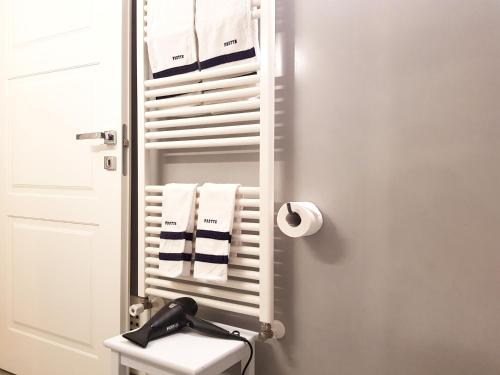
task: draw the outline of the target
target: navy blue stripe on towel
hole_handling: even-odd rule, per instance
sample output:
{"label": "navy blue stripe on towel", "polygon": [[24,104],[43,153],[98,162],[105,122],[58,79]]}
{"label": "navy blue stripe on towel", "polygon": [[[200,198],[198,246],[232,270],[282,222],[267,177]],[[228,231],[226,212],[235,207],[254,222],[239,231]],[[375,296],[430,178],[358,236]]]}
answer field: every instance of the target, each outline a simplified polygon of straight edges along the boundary
{"label": "navy blue stripe on towel", "polygon": [[191,261],[192,259],[192,254],[190,253],[159,253],[159,260],[162,261]]}
{"label": "navy blue stripe on towel", "polygon": [[250,49],[242,51],[227,54],[208,59],[200,62],[200,69],[202,70],[206,69],[223,64],[252,58],[256,56],[255,48],[250,48]]}
{"label": "navy blue stripe on towel", "polygon": [[197,230],[196,233],[196,237],[199,238],[205,238],[224,241],[229,241],[227,242],[231,243],[231,234],[228,232],[223,232],[207,230]]}
{"label": "navy blue stripe on towel", "polygon": [[185,232],[179,232],[161,231],[160,233],[160,237],[161,239],[170,240],[185,240],[192,241],[193,239],[193,233]]}
{"label": "navy blue stripe on towel", "polygon": [[225,255],[212,255],[199,253],[195,253],[195,261],[200,262],[218,264],[228,264],[229,260],[229,257]]}
{"label": "navy blue stripe on towel", "polygon": [[199,64],[197,61],[191,64],[167,69],[159,72],[153,73],[153,77],[154,79],[163,78],[169,77],[181,74],[189,73],[198,70],[199,66]]}

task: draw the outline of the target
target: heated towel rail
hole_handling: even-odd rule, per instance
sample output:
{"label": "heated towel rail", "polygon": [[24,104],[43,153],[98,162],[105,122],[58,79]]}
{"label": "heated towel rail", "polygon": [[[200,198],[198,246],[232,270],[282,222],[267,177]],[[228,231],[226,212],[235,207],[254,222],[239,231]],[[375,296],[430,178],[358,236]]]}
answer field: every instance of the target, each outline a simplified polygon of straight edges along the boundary
{"label": "heated towel rail", "polygon": [[[258,19],[260,32],[260,54],[258,62],[189,73],[160,79],[150,79],[145,38],[147,19],[147,0],[142,0],[137,6],[138,20],[144,20],[144,25],[137,30],[138,52],[138,130],[139,257],[139,293],[142,297],[153,296],[172,299],[184,296],[193,296],[200,305],[256,317],[261,323],[261,333],[266,337],[271,337],[274,318],[274,81],[275,50],[274,0],[252,0],[252,18]],[[150,185],[150,151],[155,150],[190,149],[194,151],[218,147],[252,146],[259,152],[259,187],[240,187],[238,191],[231,254],[238,254],[230,257],[227,282],[221,283],[197,280],[191,277],[169,278],[161,276],[158,267],[159,238],[161,221],[162,185]]]}

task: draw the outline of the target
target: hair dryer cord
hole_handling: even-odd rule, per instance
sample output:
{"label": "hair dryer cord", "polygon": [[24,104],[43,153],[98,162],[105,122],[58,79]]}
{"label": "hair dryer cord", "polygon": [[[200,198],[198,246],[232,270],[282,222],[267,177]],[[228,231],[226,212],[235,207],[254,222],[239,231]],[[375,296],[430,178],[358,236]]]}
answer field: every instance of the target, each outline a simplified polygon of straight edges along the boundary
{"label": "hair dryer cord", "polygon": [[244,375],[253,358],[254,352],[252,343],[247,339],[245,337],[241,336],[240,332],[236,330],[231,332],[210,322],[204,320],[188,314],[185,317],[189,327],[202,333],[208,335],[215,337],[246,342],[250,348],[250,356],[243,370],[242,375]]}
{"label": "hair dryer cord", "polygon": [[242,371],[242,375],[244,375],[249,365],[252,360],[253,356],[253,346],[251,342],[247,339],[246,338],[241,336],[239,331],[235,330],[236,331],[231,332],[231,335],[235,336],[235,339],[241,341],[246,342],[248,345],[250,349],[250,355],[248,360]]}

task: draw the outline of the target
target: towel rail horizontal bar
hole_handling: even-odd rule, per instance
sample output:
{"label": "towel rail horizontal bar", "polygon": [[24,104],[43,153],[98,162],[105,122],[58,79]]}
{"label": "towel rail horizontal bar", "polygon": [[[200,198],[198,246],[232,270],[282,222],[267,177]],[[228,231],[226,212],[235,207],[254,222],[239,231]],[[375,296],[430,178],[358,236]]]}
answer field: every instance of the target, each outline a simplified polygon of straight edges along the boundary
{"label": "towel rail horizontal bar", "polygon": [[229,265],[230,264],[238,266],[259,269],[259,260],[255,259],[239,257],[235,256],[237,257],[230,257]]}
{"label": "towel rail horizontal bar", "polygon": [[[261,13],[260,9],[254,9],[251,11],[251,15],[252,19],[258,19],[261,17]],[[148,15],[144,16],[144,22],[146,26],[148,22],[147,16]],[[145,13],[147,13],[148,12],[147,7],[146,5],[145,8]],[[147,27],[144,27],[144,31],[146,32],[147,35]],[[144,41],[147,42],[147,37],[146,38],[145,36]]]}
{"label": "towel rail horizontal bar", "polygon": [[248,88],[243,88],[214,92],[181,96],[166,99],[152,100],[146,101],[144,105],[146,109],[176,107],[216,101],[224,101],[228,100],[249,98],[258,96],[260,91],[259,87],[252,87]]}
{"label": "towel rail horizontal bar", "polygon": [[178,85],[179,84],[189,82],[197,82],[203,80],[221,77],[227,77],[250,73],[259,71],[259,63],[255,63],[251,63],[239,64],[235,66],[229,67],[216,68],[211,70],[197,71],[190,73],[163,78],[147,80],[144,83],[144,87],[149,88]]}
{"label": "towel rail horizontal bar", "polygon": [[145,242],[149,244],[155,244],[159,245],[160,243],[160,238],[158,237],[152,237],[150,236],[145,238]]}
{"label": "towel rail horizontal bar", "polygon": [[218,115],[169,120],[151,121],[145,123],[145,128],[150,130],[155,129],[170,128],[194,126],[211,125],[215,125],[248,121],[260,121],[260,112],[247,112],[245,113],[241,113]]}
{"label": "towel rail horizontal bar", "polygon": [[[247,243],[254,244],[259,244],[259,236],[251,234],[233,234],[231,239],[237,242]],[[145,233],[159,236],[162,228],[156,227],[145,227]],[[158,237],[147,237],[146,242],[150,243],[159,244],[160,238]]]}
{"label": "towel rail horizontal bar", "polygon": [[[258,232],[260,230],[259,225],[258,223],[244,222],[236,222],[233,226],[233,230],[237,230],[248,231]],[[146,217],[145,218],[145,223],[150,224],[156,224],[160,225],[162,223],[162,219],[161,216],[148,216]]]}
{"label": "towel rail horizontal bar", "polygon": [[[203,285],[209,285],[215,288],[227,288],[239,290],[243,290],[255,293],[259,293],[259,284],[255,282],[230,279],[224,282],[205,280],[201,280],[195,279],[191,276],[179,276],[173,280],[183,280],[187,282]],[[166,278],[162,274],[158,268],[146,268],[145,273],[148,275],[155,277],[159,277]],[[171,277],[166,279],[172,279]]]}
{"label": "towel rail horizontal bar", "polygon": [[[259,247],[247,245],[237,245],[233,242],[231,245],[231,253],[236,253],[241,255],[250,256],[254,256],[258,257],[260,251]],[[158,249],[158,247],[150,246],[149,246],[145,248]],[[159,245],[159,243],[155,244],[149,244],[152,245]]]}
{"label": "towel rail horizontal bar", "polygon": [[[252,256],[259,257],[259,253],[260,251],[259,247],[247,245],[237,245],[233,243],[232,245],[231,243],[231,253],[236,253],[240,255],[248,256]],[[149,244],[153,246],[149,246],[145,248],[148,249],[146,248],[154,249],[158,249],[159,247],[155,245],[160,245],[158,244]]]}
{"label": "towel rail horizontal bar", "polygon": [[[259,272],[250,270],[234,268],[229,266],[228,271],[228,276],[252,280],[259,280]],[[145,259],[145,263],[148,264],[158,266],[159,264],[159,258],[147,257]]]}
{"label": "towel rail horizontal bar", "polygon": [[[239,257],[235,256],[231,256],[229,262],[232,265],[253,268],[259,269],[259,260],[257,259]],[[146,247],[146,253],[153,255],[159,255],[159,247]],[[237,246],[231,246],[231,253],[237,253],[243,255],[248,255],[241,251],[237,251]],[[147,243],[159,244],[159,237],[157,242],[152,239],[158,237],[148,237]],[[145,232],[148,234],[157,234],[151,231],[151,227],[147,227]],[[254,248],[251,250],[256,249],[258,252],[258,248]]]}
{"label": "towel rail horizontal bar", "polygon": [[260,230],[260,224],[256,223],[244,222],[237,222],[233,224],[233,230],[251,231],[255,232],[259,232]]}
{"label": "towel rail horizontal bar", "polygon": [[[229,264],[233,265],[258,269],[259,267],[259,260],[257,259],[245,258],[232,256],[230,259]],[[159,252],[159,248],[155,247],[147,247],[146,249],[146,253],[151,255],[155,255],[158,256]]]}
{"label": "towel rail horizontal bar", "polygon": [[[261,15],[260,9],[252,9],[251,14],[252,19],[260,19]],[[148,14],[148,6],[146,5],[144,6],[145,14],[146,14],[144,17],[144,25],[148,25],[147,24],[149,20],[148,19],[147,12]],[[144,30],[147,35],[148,30],[147,26],[144,26]],[[147,42],[147,37],[146,36],[143,40]]]}
{"label": "towel rail horizontal bar", "polygon": [[[258,208],[260,204],[260,203],[259,199],[253,198],[238,198],[240,199],[236,199],[236,205],[242,207],[254,208]],[[153,196],[149,195],[151,196],[146,196],[145,199],[146,203],[162,203],[164,197],[160,196]],[[199,203],[199,197],[196,202]]]}
{"label": "towel rail horizontal bar", "polygon": [[[255,7],[259,7],[261,3],[261,1],[259,0],[251,0],[251,6]],[[146,5],[147,4],[149,0],[145,0]]]}
{"label": "towel rail horizontal bar", "polygon": [[[211,299],[202,297],[195,296],[197,303],[207,307],[225,310],[231,312],[257,317],[259,317],[259,308],[252,307],[243,305]],[[157,288],[146,288],[145,291],[146,295],[155,296],[171,300],[186,296],[194,296],[187,293],[183,294],[170,291],[155,289]]]}
{"label": "towel rail horizontal bar", "polygon": [[203,105],[173,108],[151,111],[145,112],[145,118],[148,119],[161,118],[178,117],[202,115],[213,113],[234,112],[259,109],[260,107],[260,99],[250,99],[246,100],[240,101]]}
{"label": "towel rail horizontal bar", "polygon": [[[251,0],[251,6],[257,7],[260,6],[261,2],[260,0]],[[146,5],[147,4],[149,0],[145,0]]]}
{"label": "towel rail horizontal bar", "polygon": [[257,247],[245,245],[239,245],[231,244],[231,252],[234,252],[238,254],[244,255],[259,256],[260,249]]}
{"label": "towel rail horizontal bar", "polygon": [[[248,211],[244,210],[246,211],[235,211],[235,212],[234,216],[235,220],[253,220],[257,222],[260,220],[260,215],[259,211]],[[157,206],[148,206],[145,208],[145,212],[153,215],[157,214],[158,215],[162,215],[162,211],[161,207]],[[162,216],[157,216],[160,217]]]}
{"label": "towel rail horizontal bar", "polygon": [[247,85],[257,84],[260,78],[258,74],[255,75],[231,78],[184,85],[170,87],[150,90],[145,91],[145,97],[150,98],[188,93],[201,91],[218,89],[229,88]]}
{"label": "towel rail horizontal bar", "polygon": [[157,132],[150,132],[145,134],[145,138],[151,140],[175,138],[184,138],[199,137],[219,135],[234,135],[239,134],[260,133],[260,125],[256,124],[254,125],[241,125],[218,127],[200,128],[196,129],[178,130],[173,130]]}
{"label": "towel rail horizontal bar", "polygon": [[[260,191],[260,187],[250,187],[240,186],[237,190],[238,195],[251,196],[258,196]],[[148,193],[162,193],[164,188],[164,185],[148,185],[146,186],[145,187],[145,192]],[[197,193],[199,194],[201,186],[197,188]]]}
{"label": "towel rail horizontal bar", "polygon": [[[233,234],[231,239],[235,242],[238,242],[250,244],[259,244],[259,236],[252,234]],[[161,230],[159,227],[147,227],[144,232],[153,236],[151,237],[147,237],[146,242],[150,243],[159,244],[160,239],[159,237]]]}
{"label": "towel rail horizontal bar", "polygon": [[[237,219],[260,220],[260,215],[259,211],[248,211],[244,210],[242,211],[235,211],[234,217]],[[147,213],[156,214],[161,214],[163,209],[159,206],[146,206],[145,208],[145,212]]]}
{"label": "towel rail horizontal bar", "polygon": [[[248,222],[235,222],[233,225],[233,230],[254,231],[259,231],[259,225],[258,223]],[[146,216],[145,219],[145,223],[150,224],[162,225],[162,217],[160,216]]]}
{"label": "towel rail horizontal bar", "polygon": [[147,277],[145,282],[149,285],[157,287],[193,293],[210,297],[215,297],[238,302],[246,303],[259,306],[259,299],[258,295],[250,294],[248,290],[238,289],[238,291],[232,291],[227,289],[215,288],[211,286],[197,284],[193,284],[182,282],[182,279],[177,278],[176,281],[168,279],[160,279],[151,277]]}
{"label": "towel rail horizontal bar", "polygon": [[[254,208],[259,208],[259,197],[251,197],[253,198],[248,197],[239,195],[235,200],[235,206],[237,210],[241,210],[241,207]],[[154,203],[158,204],[162,203],[162,195],[146,195],[145,202],[150,203]],[[199,205],[199,192],[196,198],[196,204]]]}
{"label": "towel rail horizontal bar", "polygon": [[195,285],[174,281],[151,278],[146,278],[146,284],[157,287],[172,289],[178,291],[194,293],[211,297],[216,297],[228,300],[246,303],[256,305],[258,306],[259,302],[259,297],[254,295],[231,291],[212,288],[207,286]]}
{"label": "towel rail horizontal bar", "polygon": [[196,148],[228,147],[240,146],[244,146],[259,145],[260,136],[249,136],[247,137],[219,138],[213,139],[178,141],[154,142],[144,144],[146,149],[173,149]]}

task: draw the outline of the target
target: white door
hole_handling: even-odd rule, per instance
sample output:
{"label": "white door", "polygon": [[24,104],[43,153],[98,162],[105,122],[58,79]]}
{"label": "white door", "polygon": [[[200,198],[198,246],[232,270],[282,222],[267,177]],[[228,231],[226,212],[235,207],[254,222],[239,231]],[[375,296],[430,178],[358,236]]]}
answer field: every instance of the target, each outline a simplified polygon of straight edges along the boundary
{"label": "white door", "polygon": [[[125,326],[127,297],[128,180],[122,173],[122,124],[128,122],[128,26],[127,1],[107,0],[0,0],[0,368],[22,375],[93,375],[109,373],[108,353],[101,343],[105,338],[118,334]],[[111,129],[117,132],[117,145],[104,145],[102,140],[75,140],[76,133],[98,132]],[[117,162],[116,171],[104,170],[104,156],[114,156]]]}

